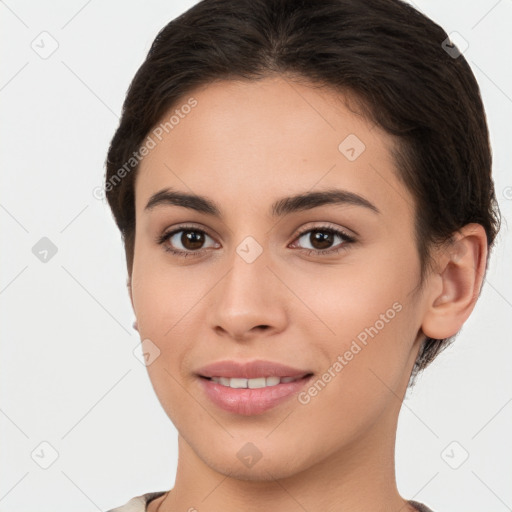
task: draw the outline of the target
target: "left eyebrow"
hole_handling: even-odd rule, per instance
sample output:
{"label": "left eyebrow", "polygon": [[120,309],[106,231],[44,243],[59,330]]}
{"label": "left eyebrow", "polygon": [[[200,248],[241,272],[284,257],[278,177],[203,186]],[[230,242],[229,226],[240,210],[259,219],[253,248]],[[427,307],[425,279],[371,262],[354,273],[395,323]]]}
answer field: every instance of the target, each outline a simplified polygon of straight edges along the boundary
{"label": "left eyebrow", "polygon": [[290,213],[302,211],[330,204],[345,204],[363,207],[368,209],[380,215],[380,211],[375,205],[365,198],[355,193],[349,191],[338,189],[329,189],[322,191],[301,193],[296,195],[280,199],[272,205],[272,216],[277,217],[286,215]]}
{"label": "left eyebrow", "polygon": [[[355,193],[340,189],[329,189],[321,191],[300,193],[292,196],[282,198],[273,203],[271,207],[271,217],[282,217],[291,213],[303,211],[330,204],[342,204],[360,206],[380,215],[380,211],[375,205],[365,198]],[[212,200],[204,196],[182,192],[169,188],[165,188],[151,196],[144,210],[149,211],[160,205],[170,205],[183,207],[222,219],[221,207]]]}

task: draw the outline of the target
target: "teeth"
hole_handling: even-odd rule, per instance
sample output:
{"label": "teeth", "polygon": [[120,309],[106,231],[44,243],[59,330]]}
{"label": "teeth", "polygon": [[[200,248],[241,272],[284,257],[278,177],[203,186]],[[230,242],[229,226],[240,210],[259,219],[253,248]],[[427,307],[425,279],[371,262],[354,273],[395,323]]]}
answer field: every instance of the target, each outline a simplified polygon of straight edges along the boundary
{"label": "teeth", "polygon": [[278,385],[280,383],[285,383],[294,381],[299,379],[302,377],[285,377],[281,378],[272,376],[270,377],[263,377],[250,379],[242,378],[211,377],[211,380],[222,385],[234,388],[247,388],[254,389]]}

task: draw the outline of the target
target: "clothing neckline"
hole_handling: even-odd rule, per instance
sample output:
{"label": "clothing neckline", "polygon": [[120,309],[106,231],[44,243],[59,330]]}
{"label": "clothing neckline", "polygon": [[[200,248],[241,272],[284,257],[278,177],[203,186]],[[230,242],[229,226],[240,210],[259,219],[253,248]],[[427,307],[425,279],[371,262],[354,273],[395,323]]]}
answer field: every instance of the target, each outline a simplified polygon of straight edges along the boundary
{"label": "clothing neckline", "polygon": [[[170,491],[157,491],[155,492],[150,492],[143,495],[145,501],[145,505],[144,512],[147,512],[147,505],[152,501],[160,497]],[[412,500],[408,500],[408,503],[414,507],[418,512],[433,512],[431,509],[422,503]]]}

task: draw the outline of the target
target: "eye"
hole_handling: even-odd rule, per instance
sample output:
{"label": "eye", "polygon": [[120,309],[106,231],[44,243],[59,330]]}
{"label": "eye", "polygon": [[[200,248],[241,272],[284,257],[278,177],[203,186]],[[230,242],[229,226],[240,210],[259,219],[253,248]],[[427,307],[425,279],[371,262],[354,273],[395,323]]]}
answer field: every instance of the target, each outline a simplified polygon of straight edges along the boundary
{"label": "eye", "polygon": [[[179,227],[171,231],[157,237],[157,243],[163,245],[164,250],[178,256],[186,257],[193,256],[198,256],[205,252],[208,247],[204,247],[205,240],[208,238],[213,240],[205,231],[192,226],[179,226]],[[210,247],[214,247],[215,243],[210,246]],[[174,248],[178,246],[178,250]]]}
{"label": "eye", "polygon": [[[157,237],[156,242],[164,247],[165,251],[180,257],[200,256],[210,248],[220,247],[205,231],[194,226],[178,226],[178,227]],[[318,226],[301,231],[295,239],[298,240],[304,239],[304,243],[309,243],[312,247],[298,247],[308,252],[308,255],[324,255],[333,253],[337,253],[347,248],[348,245],[355,242],[355,238],[349,235],[340,229],[329,226]],[[214,243],[205,247],[205,241],[209,238]],[[330,246],[338,240],[338,244],[333,247]]]}
{"label": "eye", "polygon": [[[349,235],[340,229],[329,226],[315,226],[317,227],[307,229],[300,232],[296,240],[304,239],[304,243],[308,244],[309,243],[311,247],[306,247],[303,249],[308,251],[308,255],[322,255],[336,253],[347,248],[348,245],[355,242],[355,238]],[[335,243],[337,239],[339,243],[333,247],[330,246]]]}

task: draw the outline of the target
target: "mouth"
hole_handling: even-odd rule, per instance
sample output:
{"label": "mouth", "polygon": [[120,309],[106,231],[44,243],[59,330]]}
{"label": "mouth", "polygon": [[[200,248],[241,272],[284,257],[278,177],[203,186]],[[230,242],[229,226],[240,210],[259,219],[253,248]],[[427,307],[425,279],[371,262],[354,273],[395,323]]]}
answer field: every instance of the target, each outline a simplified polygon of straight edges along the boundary
{"label": "mouth", "polygon": [[221,410],[244,416],[260,415],[286,402],[299,393],[313,377],[314,373],[308,373],[301,376],[290,376],[280,377],[274,376],[253,378],[251,379],[235,377],[210,377],[198,375],[202,390],[208,399]]}

